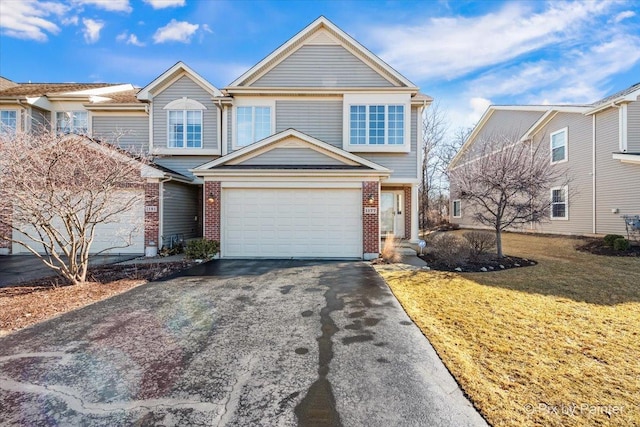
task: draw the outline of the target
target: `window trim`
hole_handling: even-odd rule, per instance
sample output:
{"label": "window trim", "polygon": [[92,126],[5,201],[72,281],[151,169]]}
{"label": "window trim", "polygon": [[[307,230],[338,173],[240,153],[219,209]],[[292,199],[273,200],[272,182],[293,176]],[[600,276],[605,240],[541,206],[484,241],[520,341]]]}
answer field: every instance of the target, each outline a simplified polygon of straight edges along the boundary
{"label": "window trim", "polygon": [[[8,132],[13,132],[13,133],[17,132],[20,124],[20,117],[19,110],[17,109],[0,109],[0,114],[4,112],[11,113],[12,111],[15,115],[15,127],[12,129],[7,126],[9,130]],[[2,122],[0,119],[0,132],[5,132],[4,125],[3,127]]]}
{"label": "window trim", "polygon": [[[204,147],[204,117],[203,110],[197,109],[177,109],[173,110],[167,110],[166,119],[167,126],[166,143],[166,149],[171,150],[202,150]],[[182,112],[183,118],[183,125],[186,129],[187,115],[187,112],[199,112],[200,118],[200,146],[196,147],[187,147],[187,133],[185,129],[183,133],[183,146],[170,146],[170,118],[171,112]]]}
{"label": "window trim", "polygon": [[233,106],[232,113],[232,136],[231,147],[233,151],[243,148],[249,145],[238,145],[238,107],[270,107],[270,132],[268,136],[275,134],[276,124],[276,104],[275,100],[262,99],[253,97],[244,99],[236,99]]}
{"label": "window trim", "polygon": [[[549,142],[550,150],[550,164],[558,164],[563,163],[568,161],[568,126],[551,133]],[[557,135],[561,133],[565,133],[564,148],[564,158],[560,160],[554,161],[553,158],[553,136]]]}
{"label": "window trim", "polygon": [[75,126],[73,126],[73,118],[71,121],[72,126],[71,126],[69,134],[86,135],[90,135],[92,130],[91,127],[92,117],[90,112],[86,110],[71,109],[69,110],[57,110],[53,112],[55,118],[53,126],[55,127],[55,133],[62,133],[64,132],[59,132],[58,127],[58,114],[71,114],[72,116],[77,113],[85,113],[87,118],[87,123],[86,132],[80,133],[76,132]]}
{"label": "window trim", "polygon": [[[386,94],[382,93],[374,94],[373,93],[363,94],[346,93],[343,97],[343,150],[351,152],[403,152],[407,153],[411,151],[411,147],[412,131],[411,133],[412,118],[411,99],[409,94]],[[356,106],[366,106],[366,121],[367,125],[369,121],[369,107],[374,106],[385,106],[385,127],[384,144],[369,144],[369,127],[365,125],[366,139],[364,144],[351,144],[351,107]],[[388,106],[403,106],[403,144],[389,144]]]}
{"label": "window trim", "polygon": [[[461,218],[462,216],[462,211],[461,200],[459,199],[454,199],[456,200],[452,200],[452,210],[451,215],[452,213],[452,218]],[[458,215],[455,214],[456,209],[455,208],[456,202],[458,205]]]}
{"label": "window trim", "polygon": [[[568,190],[568,186],[566,185],[564,186],[555,186],[550,189],[550,210],[549,214],[552,221],[560,220],[561,221],[565,220],[569,220],[569,205]],[[553,215],[553,208],[554,204],[553,199],[553,193],[557,190],[562,190],[564,194],[565,216],[563,217],[557,217]]]}

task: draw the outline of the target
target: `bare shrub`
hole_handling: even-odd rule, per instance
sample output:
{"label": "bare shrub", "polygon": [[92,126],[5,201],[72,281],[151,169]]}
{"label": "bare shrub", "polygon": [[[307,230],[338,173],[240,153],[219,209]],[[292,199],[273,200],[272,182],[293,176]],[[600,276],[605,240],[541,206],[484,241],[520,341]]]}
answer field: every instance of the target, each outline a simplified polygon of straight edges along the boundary
{"label": "bare shrub", "polygon": [[385,239],[384,245],[382,249],[381,256],[384,261],[388,263],[396,263],[400,261],[402,257],[398,250],[396,240],[394,235],[390,233]]}
{"label": "bare shrub", "polygon": [[485,231],[474,230],[472,231],[463,232],[463,238],[467,241],[470,257],[476,259],[487,253],[487,252],[496,248],[496,236],[494,233]]}
{"label": "bare shrub", "polygon": [[462,238],[450,233],[444,233],[436,235],[431,241],[430,251],[437,260],[450,267],[457,266],[465,262],[469,255],[468,245],[466,243]]}

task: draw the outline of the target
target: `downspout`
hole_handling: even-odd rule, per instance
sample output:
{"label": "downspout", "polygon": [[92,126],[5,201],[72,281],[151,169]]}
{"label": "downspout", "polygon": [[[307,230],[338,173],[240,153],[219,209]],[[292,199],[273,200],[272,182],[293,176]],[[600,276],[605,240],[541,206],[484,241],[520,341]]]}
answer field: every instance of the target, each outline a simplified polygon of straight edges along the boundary
{"label": "downspout", "polygon": [[593,114],[592,119],[592,184],[592,233],[595,234],[597,233],[597,224],[596,201],[596,137],[596,115],[598,114]]}
{"label": "downspout", "polygon": [[[30,132],[30,126],[27,126],[27,115],[23,116],[22,112],[26,110],[27,112],[30,107],[25,106],[22,99],[17,99],[17,103],[23,108],[20,112],[21,117],[20,118],[21,131],[25,132],[29,130]],[[29,127],[29,129],[26,128]]]}

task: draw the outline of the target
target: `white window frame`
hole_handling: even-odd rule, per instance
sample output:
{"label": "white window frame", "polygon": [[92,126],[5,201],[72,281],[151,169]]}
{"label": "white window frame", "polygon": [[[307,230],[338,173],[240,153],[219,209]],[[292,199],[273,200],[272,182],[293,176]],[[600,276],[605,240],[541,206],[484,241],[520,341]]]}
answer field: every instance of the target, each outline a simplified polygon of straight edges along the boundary
{"label": "white window frame", "polygon": [[[0,111],[0,115],[3,113],[14,113],[15,115],[14,119],[15,121],[15,125],[12,129],[10,126],[3,125],[5,124],[0,120],[0,132],[4,132],[13,133],[17,132],[20,120],[19,121],[20,116],[19,111],[15,109],[1,109]],[[0,118],[1,120],[1,115]]]}
{"label": "white window frame", "polygon": [[[557,164],[569,161],[568,160],[568,128],[566,127],[550,134],[550,160],[551,164]],[[553,139],[555,135],[562,134],[560,133],[564,133],[564,159],[553,161],[553,151],[554,150],[553,143]]]}
{"label": "white window frame", "polygon": [[[568,190],[568,186],[557,186],[550,189],[550,210],[549,214],[551,220],[569,220],[569,207]],[[558,190],[562,190],[564,194],[565,216],[563,217],[558,217],[554,216],[553,211],[553,207],[555,203],[553,201],[553,193]]]}
{"label": "white window frame", "polygon": [[[411,119],[412,113],[410,99],[410,94],[354,94],[346,93],[343,99],[343,150],[353,152],[410,152],[411,146]],[[369,144],[369,106],[385,106],[384,144]],[[351,106],[366,106],[365,114],[366,118],[365,131],[365,144],[351,144]],[[403,144],[389,144],[389,127],[388,123],[389,115],[388,106],[403,106]]]}
{"label": "white window frame", "polygon": [[[264,99],[252,97],[248,97],[243,99],[236,99],[234,104],[232,113],[233,117],[232,150],[236,150],[248,146],[246,145],[238,145],[238,107],[266,107],[270,108],[270,131],[269,136],[274,134],[275,130],[276,116],[275,100]],[[253,115],[254,119],[255,121],[255,115]]]}
{"label": "white window frame", "polygon": [[[68,133],[71,134],[87,135],[91,133],[91,116],[89,111],[83,110],[58,110],[60,111],[55,111],[54,115],[55,119],[54,124],[56,133],[65,133],[59,131],[58,126],[59,121],[58,116],[60,114],[67,114],[71,116],[71,120]],[[76,113],[81,113],[86,114],[86,131],[82,132],[78,132],[73,122],[73,118]]]}
{"label": "white window frame", "polygon": [[[174,150],[201,150],[204,146],[204,125],[203,121],[204,119],[202,110],[190,109],[186,109],[184,110],[167,110],[167,140],[166,145],[167,149]],[[200,145],[193,147],[188,147],[187,144],[187,112],[198,112],[200,120]],[[182,146],[170,146],[170,134],[171,136],[170,127],[171,127],[170,120],[170,116],[172,112],[182,113],[183,125],[184,126]]]}
{"label": "white window frame", "polygon": [[[452,218],[461,218],[462,216],[461,204],[461,200],[460,199],[456,199],[452,201]],[[458,205],[458,215],[456,215],[456,211],[455,207],[457,203]]]}

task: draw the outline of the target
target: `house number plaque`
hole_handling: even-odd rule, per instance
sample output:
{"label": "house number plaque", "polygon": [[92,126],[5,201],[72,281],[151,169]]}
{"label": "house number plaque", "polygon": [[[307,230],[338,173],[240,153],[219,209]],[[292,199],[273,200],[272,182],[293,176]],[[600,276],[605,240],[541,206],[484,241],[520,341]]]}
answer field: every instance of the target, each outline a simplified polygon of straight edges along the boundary
{"label": "house number plaque", "polygon": [[158,212],[158,207],[156,206],[145,206],[145,212],[149,213],[153,213]]}
{"label": "house number plaque", "polygon": [[367,214],[376,214],[377,212],[377,208],[375,207],[365,207],[364,209],[364,213]]}

